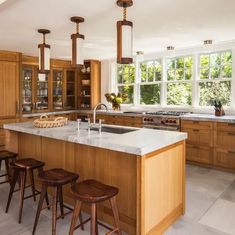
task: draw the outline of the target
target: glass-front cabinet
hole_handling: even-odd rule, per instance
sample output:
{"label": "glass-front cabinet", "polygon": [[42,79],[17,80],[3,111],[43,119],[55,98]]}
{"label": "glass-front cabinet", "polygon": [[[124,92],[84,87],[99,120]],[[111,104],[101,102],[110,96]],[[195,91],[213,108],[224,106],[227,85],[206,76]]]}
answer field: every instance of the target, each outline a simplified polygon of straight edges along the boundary
{"label": "glass-front cabinet", "polygon": [[23,68],[22,85],[22,100],[21,98],[22,106],[22,114],[37,112],[48,111],[49,109],[48,100],[49,102],[49,75],[47,74],[40,74],[39,75],[37,66],[24,66]]}
{"label": "glass-front cabinet", "polygon": [[22,86],[22,112],[25,113],[29,113],[33,111],[33,83],[34,71],[33,67],[27,67],[23,68]]}
{"label": "glass-front cabinet", "polygon": [[65,104],[65,108],[68,109],[76,109],[76,74],[74,70],[67,70],[66,73],[66,89]]}
{"label": "glass-front cabinet", "polygon": [[75,110],[77,107],[77,95],[78,91],[77,76],[77,70],[75,69],[63,67],[56,67],[52,68],[49,74],[42,74],[38,73],[38,65],[24,64],[22,69],[21,90],[21,110],[22,114],[38,113],[42,113],[52,111]]}
{"label": "glass-front cabinet", "polygon": [[63,101],[64,103],[63,96],[63,85],[64,81],[63,77],[63,70],[53,70],[53,110],[62,110],[64,107]]}
{"label": "glass-front cabinet", "polygon": [[48,100],[49,102],[49,75],[47,74],[37,74],[37,87],[36,98],[36,102],[35,109],[38,111],[44,111],[49,109]]}

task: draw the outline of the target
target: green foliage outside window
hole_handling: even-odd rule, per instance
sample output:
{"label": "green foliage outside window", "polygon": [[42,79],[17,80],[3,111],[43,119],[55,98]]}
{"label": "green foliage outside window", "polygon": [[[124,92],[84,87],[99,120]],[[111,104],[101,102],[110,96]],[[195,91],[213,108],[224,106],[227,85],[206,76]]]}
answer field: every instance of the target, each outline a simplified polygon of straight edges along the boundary
{"label": "green foliage outside window", "polygon": [[168,59],[167,62],[167,79],[168,83],[167,84],[167,105],[188,106],[192,105],[192,83],[189,81],[192,81],[193,73],[193,60],[192,56],[188,56],[184,57],[181,57]]}
{"label": "green foliage outside window", "polygon": [[135,82],[135,65],[133,64],[129,64],[131,65],[118,65],[117,69],[118,79],[117,81],[118,85],[118,91],[119,93],[126,94],[128,98],[126,100],[124,103],[125,104],[129,104],[133,103],[134,90],[134,86],[133,85]]}
{"label": "green foliage outside window", "polygon": [[141,85],[140,88],[140,104],[151,105],[161,104],[160,103],[160,95],[161,85],[157,84],[152,84],[148,85]]}
{"label": "green foliage outside window", "polygon": [[221,100],[221,103],[225,106],[230,106],[231,102],[231,88],[232,68],[232,51],[227,51],[223,52],[213,53],[208,54],[204,54],[200,56],[200,72],[199,93],[199,106],[213,106],[214,100]]}

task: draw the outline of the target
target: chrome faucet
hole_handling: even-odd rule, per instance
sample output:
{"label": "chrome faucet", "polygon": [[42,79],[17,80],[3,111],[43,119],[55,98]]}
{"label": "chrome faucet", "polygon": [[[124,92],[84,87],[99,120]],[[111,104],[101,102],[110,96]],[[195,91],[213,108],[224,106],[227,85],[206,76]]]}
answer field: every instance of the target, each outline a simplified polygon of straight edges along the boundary
{"label": "chrome faucet", "polygon": [[93,124],[96,124],[96,111],[98,107],[104,106],[106,110],[107,113],[108,109],[108,108],[104,103],[100,103],[96,105],[93,110]]}

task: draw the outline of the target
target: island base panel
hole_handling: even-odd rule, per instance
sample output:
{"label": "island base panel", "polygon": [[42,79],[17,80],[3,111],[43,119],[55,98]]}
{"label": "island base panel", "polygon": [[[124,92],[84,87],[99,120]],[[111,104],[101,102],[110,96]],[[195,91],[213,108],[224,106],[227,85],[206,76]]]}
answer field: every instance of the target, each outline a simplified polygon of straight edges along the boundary
{"label": "island base panel", "polygon": [[[55,168],[60,167],[79,174],[79,181],[90,178],[98,180],[104,183],[118,187],[120,191],[118,195],[117,200],[119,210],[122,229],[130,235],[156,235],[161,234],[178,218],[184,213],[185,193],[185,143],[181,142],[144,156],[138,156],[131,154],[93,147],[29,134],[19,133],[12,131],[7,131],[7,148],[10,150],[18,151],[20,158],[32,157],[46,163],[45,169]],[[99,219],[112,225],[114,224],[111,208],[108,201],[98,206],[98,211]],[[65,202],[73,205],[74,201],[70,192],[70,186],[64,186],[64,192]],[[84,205],[82,209],[86,212],[90,213],[90,206]],[[40,188],[40,184],[36,183],[37,187]],[[50,190],[49,193],[54,193]]]}

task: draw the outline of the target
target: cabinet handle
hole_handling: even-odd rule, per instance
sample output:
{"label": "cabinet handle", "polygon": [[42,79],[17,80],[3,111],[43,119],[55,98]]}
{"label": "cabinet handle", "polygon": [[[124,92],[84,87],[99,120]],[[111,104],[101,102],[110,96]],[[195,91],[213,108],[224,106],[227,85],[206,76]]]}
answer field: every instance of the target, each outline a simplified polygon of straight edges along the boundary
{"label": "cabinet handle", "polygon": [[235,127],[235,123],[228,123],[228,126],[232,126]]}
{"label": "cabinet handle", "polygon": [[200,147],[198,146],[192,146],[192,148],[196,149],[200,149]]}
{"label": "cabinet handle", "polygon": [[199,132],[199,129],[193,129],[194,132]]}
{"label": "cabinet handle", "polygon": [[198,124],[200,122],[198,121],[193,121],[194,124]]}
{"label": "cabinet handle", "polygon": [[233,136],[235,136],[235,133],[228,133],[228,135]]}
{"label": "cabinet handle", "polygon": [[229,154],[235,154],[235,151],[228,151]]}

